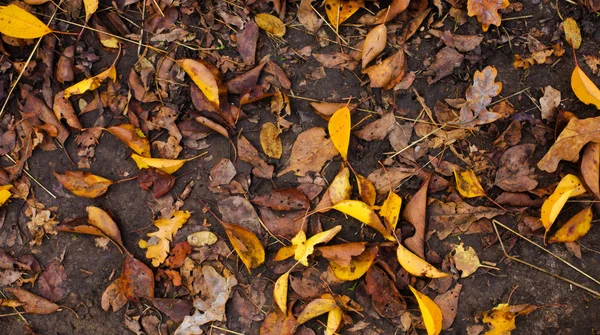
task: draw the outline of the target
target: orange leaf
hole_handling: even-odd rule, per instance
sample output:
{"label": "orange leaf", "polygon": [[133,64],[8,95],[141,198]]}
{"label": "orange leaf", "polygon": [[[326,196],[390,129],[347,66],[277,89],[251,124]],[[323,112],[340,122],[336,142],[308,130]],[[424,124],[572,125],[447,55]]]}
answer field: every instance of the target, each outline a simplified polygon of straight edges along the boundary
{"label": "orange leaf", "polygon": [[473,171],[469,170],[458,172],[453,168],[457,186],[456,184],[457,189],[462,196],[466,198],[471,198],[476,197],[485,196],[485,192],[482,187],[477,177]]}
{"label": "orange leaf", "polygon": [[265,252],[263,247],[258,238],[250,231],[242,227],[222,221],[219,221],[223,227],[232,245],[238,254],[240,258],[250,272],[250,270],[259,266],[265,261]]}
{"label": "orange leaf", "polygon": [[325,10],[328,18],[332,26],[337,30],[338,26],[349,18],[359,9],[364,6],[364,0],[349,0],[345,1],[339,0],[325,0]]}
{"label": "orange leaf", "polygon": [[572,89],[579,100],[587,105],[591,104],[595,105],[597,109],[600,109],[600,90],[590,79],[583,71],[578,65],[576,65],[571,77],[571,85]]}
{"label": "orange leaf", "polygon": [[109,186],[113,184],[113,181],[87,172],[79,171],[66,171],[62,175],[54,171],[53,174],[63,186],[77,196],[87,198],[96,198],[106,193]]}
{"label": "orange leaf", "polygon": [[510,4],[509,0],[468,0],[467,4],[468,16],[477,16],[477,20],[481,23],[483,31],[486,32],[492,24],[497,26],[501,26],[501,15],[497,12],[501,9],[506,8]]}

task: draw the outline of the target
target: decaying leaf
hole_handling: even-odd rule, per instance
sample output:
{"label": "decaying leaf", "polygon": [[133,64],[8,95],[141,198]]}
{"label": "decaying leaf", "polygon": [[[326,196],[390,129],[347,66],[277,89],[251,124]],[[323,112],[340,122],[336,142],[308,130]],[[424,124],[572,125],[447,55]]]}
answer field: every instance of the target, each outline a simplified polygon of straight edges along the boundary
{"label": "decaying leaf", "polygon": [[218,109],[220,106],[220,101],[219,97],[220,93],[220,78],[216,77],[212,68],[213,67],[200,60],[182,59],[175,62],[189,75],[192,80],[201,91],[209,102],[213,104]]}
{"label": "decaying leaf", "polygon": [[255,21],[259,28],[263,29],[268,33],[276,37],[280,38],[284,36],[286,31],[285,24],[277,17],[270,14],[260,13],[255,16]]}
{"label": "decaying leaf", "polygon": [[357,11],[362,7],[364,7],[364,0],[348,0],[344,1],[340,0],[325,0],[325,10],[328,18],[332,26],[336,29],[344,22],[349,18]]}
{"label": "decaying leaf", "polygon": [[342,102],[343,103],[325,102],[311,102],[311,106],[312,106],[316,114],[327,121],[328,121],[335,112],[340,109],[344,107],[348,107],[352,111],[356,105]]}
{"label": "decaying leaf", "polygon": [[595,105],[597,109],[600,109],[600,90],[594,83],[583,71],[577,64],[572,72],[571,81],[571,86],[573,91],[579,100],[587,105],[591,104]]}
{"label": "decaying leaf", "polygon": [[418,291],[409,285],[409,288],[415,296],[417,300],[423,319],[423,322],[426,328],[428,335],[437,335],[441,333],[442,327],[442,322],[443,318],[441,310],[435,302],[426,295]]}
{"label": "decaying leaf", "polygon": [[598,199],[600,199],[600,143],[591,142],[587,144],[584,149],[581,164],[581,173],[584,181],[587,187],[594,195]]}
{"label": "decaying leaf", "polygon": [[577,214],[570,219],[562,226],[558,230],[553,236],[549,238],[548,243],[574,242],[585,236],[591,227],[592,218],[592,210],[590,206]]}
{"label": "decaying leaf", "polygon": [[541,109],[542,119],[547,120],[554,120],[556,116],[556,108],[560,105],[561,97],[561,92],[549,85],[544,88],[544,96],[539,100]]}
{"label": "decaying leaf", "polygon": [[437,278],[441,278],[451,276],[448,274],[440,271],[424,260],[420,258],[407,249],[400,243],[397,249],[397,258],[401,266],[409,273],[415,276],[420,277]]}
{"label": "decaying leaf", "polygon": [[252,171],[253,174],[261,178],[267,179],[271,179],[274,171],[274,167],[265,162],[260,156],[258,151],[250,142],[247,138],[242,135],[238,139],[237,145],[238,147],[238,154],[240,159],[250,164],[254,167]]}
{"label": "decaying leaf", "polygon": [[501,9],[506,8],[510,4],[508,0],[468,0],[467,3],[468,16],[477,16],[477,19],[481,24],[484,32],[488,30],[490,25],[501,26],[501,15],[497,12]]}
{"label": "decaying leaf", "polygon": [[333,144],[340,154],[345,162],[347,159],[348,151],[349,147],[351,126],[351,116],[350,111],[348,107],[343,107],[335,112],[331,117],[328,123],[328,129],[331,140]]}
{"label": "decaying leaf", "polygon": [[373,65],[361,71],[368,75],[371,82],[370,85],[371,88],[383,88],[387,90],[390,90],[400,82],[404,76],[406,69],[406,57],[403,49],[400,49],[393,55],[385,59],[379,64]]}
{"label": "decaying leaf", "polygon": [[435,77],[428,78],[428,84],[430,85],[442,79],[451,74],[452,74],[453,70],[461,65],[465,57],[457,51],[451,47],[445,47],[436,54],[435,60],[431,65],[428,70],[435,72]]}
{"label": "decaying leaf", "polygon": [[366,65],[376,58],[385,48],[387,40],[387,28],[384,23],[371,29],[367,35],[363,44],[362,55],[362,68],[366,68]]}
{"label": "decaying leaf", "polygon": [[91,15],[95,13],[98,8],[99,1],[97,0],[83,0],[86,16],[85,15],[85,19],[86,23],[90,19]]}
{"label": "decaying leaf", "polygon": [[455,266],[457,270],[461,271],[461,278],[467,277],[474,273],[481,265],[478,257],[474,249],[471,247],[464,248],[464,242],[459,245],[455,245],[452,251],[452,258],[454,262]]}
{"label": "decaying leaf", "polygon": [[278,310],[273,310],[266,316],[260,328],[260,335],[293,335],[296,329],[297,325],[295,317],[293,315],[292,311],[288,311],[287,315],[282,313]]}
{"label": "decaying leaf", "polygon": [[480,115],[485,116],[485,120],[481,120],[481,122],[488,123],[494,121],[502,116],[497,113],[487,111],[487,107],[491,102],[492,98],[500,94],[502,87],[502,82],[494,82],[498,73],[496,68],[492,66],[488,66],[481,71],[476,71],[473,77],[473,85],[468,88],[466,92],[466,98],[467,102],[463,105],[460,111],[460,122],[465,123],[472,122],[480,116]]}
{"label": "decaying leaf", "polygon": [[136,128],[131,124],[121,124],[121,125],[109,127],[110,128],[105,129],[123,142],[139,155],[150,158],[151,150],[149,141],[140,129]]}
{"label": "decaying leaf", "polygon": [[442,313],[443,318],[442,325],[442,329],[447,329],[451,327],[457,314],[458,310],[459,295],[460,295],[462,288],[462,284],[458,283],[452,289],[439,295],[435,297],[434,301],[439,307]]}
{"label": "decaying leaf", "polygon": [[254,233],[240,226],[229,223],[223,221],[219,221],[223,227],[232,245],[247,268],[249,272],[253,269],[261,265],[265,260],[265,252],[263,247],[259,240]]}
{"label": "decaying leaf", "polygon": [[430,175],[424,182],[411,200],[406,206],[403,213],[403,218],[415,227],[415,234],[403,241],[407,248],[423,259],[425,259],[425,252],[424,250],[426,227],[427,192],[431,178]]}
{"label": "decaying leaf", "polygon": [[100,230],[105,236],[109,238],[123,248],[123,244],[121,236],[120,231],[116,223],[109,214],[105,211],[97,207],[93,206],[87,206],[86,210],[88,214],[88,223],[92,226]]}
{"label": "decaying leaf", "polygon": [[281,140],[279,136],[279,131],[276,125],[270,122],[265,122],[262,127],[260,134],[260,142],[264,153],[271,158],[279,159],[281,157],[283,149]]}
{"label": "decaying leaf", "polygon": [[168,192],[173,186],[175,182],[175,177],[167,173],[155,168],[149,168],[147,169],[143,169],[138,173],[137,178],[138,183],[143,190],[148,190],[152,189],[154,198],[158,198],[162,196]]}
{"label": "decaying leaf", "polygon": [[358,255],[351,257],[349,264],[344,264],[335,260],[330,260],[329,262],[330,268],[334,275],[340,280],[351,281],[361,278],[369,269],[373,263],[378,253],[378,247],[365,248],[364,251]]}
{"label": "decaying leaf", "polygon": [[271,208],[272,209],[280,211],[285,211],[306,209],[310,207],[310,201],[302,192],[295,188],[286,188],[288,189],[274,190],[267,194],[261,195],[251,199],[251,202],[257,205]]}
{"label": "decaying leaf", "polygon": [[[371,181],[363,176],[359,174],[355,174],[356,179],[359,193],[359,196],[361,200],[370,206],[372,206],[376,203],[377,191],[375,187]],[[351,195],[347,195],[349,196],[343,200],[349,199]],[[391,227],[391,222],[390,225]]]}
{"label": "decaying leaf", "polygon": [[313,9],[311,4],[312,0],[302,0],[298,8],[297,15],[298,21],[309,31],[315,34],[323,24],[323,20],[317,15]]}
{"label": "decaying leaf", "polygon": [[572,18],[568,18],[564,20],[563,25],[564,29],[565,37],[568,43],[575,49],[579,49],[582,41],[580,30],[578,25],[576,21]]}
{"label": "decaying leaf", "polygon": [[20,7],[14,4],[11,4],[7,6],[0,6],[0,33],[11,37],[25,39],[31,39],[41,37],[52,32],[50,28],[36,17]]}
{"label": "decaying leaf", "polygon": [[406,311],[406,303],[400,294],[394,282],[388,273],[378,266],[371,266],[367,272],[365,278],[365,293],[371,297],[371,304],[376,312],[380,315],[386,318],[394,318],[399,316]]}
{"label": "decaying leaf", "polygon": [[407,9],[410,3],[410,0],[394,0],[390,3],[389,7],[381,9],[377,14],[373,16],[368,14],[360,18],[359,22],[370,25],[375,24],[381,24],[386,23],[392,20]]}
{"label": "decaying leaf", "polygon": [[157,267],[165,261],[169,253],[170,247],[170,243],[179,229],[184,225],[192,214],[188,211],[176,211],[171,218],[165,219],[159,219],[154,221],[154,225],[160,230],[147,234],[151,238],[147,241],[143,240],[138,241],[141,248],[147,249],[146,253],[146,257],[152,260],[152,265]]}
{"label": "decaying leaf", "polygon": [[511,147],[503,154],[500,160],[500,166],[496,173],[495,185],[506,191],[513,192],[521,192],[530,191],[536,188],[538,182],[534,173],[535,169],[529,165],[529,161],[532,156],[535,149],[535,144],[522,144]]}
{"label": "decaying leaf", "polygon": [[64,90],[64,97],[68,98],[72,95],[79,95],[84,93],[88,91],[92,91],[98,88],[102,83],[104,81],[109,78],[113,80],[113,83],[117,78],[117,74],[115,64],[113,64],[107,69],[93,77],[85,79],[69,87]]}
{"label": "decaying leaf", "polygon": [[106,193],[110,185],[112,185],[113,181],[93,174],[88,172],[80,171],[67,171],[63,174],[60,174],[53,170],[54,175],[63,186],[77,196],[88,198],[96,198]]}
{"label": "decaying leaf", "polygon": [[395,238],[390,234],[390,229],[383,224],[378,217],[374,211],[365,203],[361,201],[355,200],[345,200],[334,205],[332,208],[337,210],[352,217],[369,226],[373,228],[382,234],[386,239],[391,241],[395,241]]}
{"label": "decaying leaf", "polygon": [[481,206],[475,207],[471,206],[465,202],[453,203],[455,202],[442,202],[436,199],[430,199],[427,210],[429,217],[429,229],[435,230],[439,239],[442,240],[454,232],[458,234],[466,232],[473,223],[483,218],[489,219],[504,214],[504,211],[494,208]]}
{"label": "decaying leaf", "polygon": [[544,202],[541,209],[541,221],[547,233],[556,219],[569,198],[586,193],[587,192],[576,175],[569,174],[562,178],[560,182],[554,191]]}
{"label": "decaying leaf", "polygon": [[27,313],[38,314],[51,314],[57,311],[61,307],[54,303],[36,295],[25,290],[20,288],[10,287],[5,289],[8,292],[16,296],[17,300],[23,304],[22,306]]}
{"label": "decaying leaf", "polygon": [[485,335],[510,335],[512,330],[516,329],[516,317],[520,315],[526,315],[534,311],[539,307],[527,304],[515,305],[512,306],[506,303],[502,303],[490,310],[482,313],[482,320],[490,325],[490,330]]}
{"label": "decaying leaf", "polygon": [[326,162],[338,155],[338,151],[326,134],[325,129],[318,127],[314,127],[302,132],[297,138],[292,148],[289,166],[277,174],[278,177],[292,171],[298,176],[304,176],[309,172],[319,172]]}
{"label": "decaying leaf", "polygon": [[485,192],[478,179],[475,173],[471,170],[467,170],[458,172],[453,167],[454,174],[456,181],[456,185],[457,189],[462,196],[466,198],[471,198],[476,197],[485,196]]}

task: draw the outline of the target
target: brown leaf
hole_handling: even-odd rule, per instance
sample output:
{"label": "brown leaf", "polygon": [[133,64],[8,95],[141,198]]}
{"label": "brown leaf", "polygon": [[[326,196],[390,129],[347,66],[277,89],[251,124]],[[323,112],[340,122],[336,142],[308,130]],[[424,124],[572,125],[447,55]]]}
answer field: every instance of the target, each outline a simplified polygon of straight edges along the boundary
{"label": "brown leaf", "polygon": [[549,85],[544,88],[544,95],[539,101],[540,103],[542,119],[544,120],[548,120],[552,121],[556,119],[556,110],[560,103],[561,99],[561,95],[560,91],[556,89]]}
{"label": "brown leaf", "polygon": [[421,258],[425,260],[424,243],[426,228],[427,192],[431,178],[431,176],[424,181],[419,190],[405,207],[403,213],[403,219],[412,224],[415,228],[415,235],[404,240],[405,246]]}
{"label": "brown leaf", "polygon": [[227,138],[229,138],[229,134],[226,128],[219,124],[203,116],[199,116],[194,119],[194,120],[198,123],[219,134]]}
{"label": "brown leaf", "polygon": [[66,295],[67,291],[65,281],[67,278],[64,267],[59,260],[55,259],[46,267],[46,269],[40,276],[38,280],[38,287],[42,296],[54,302],[62,299]]}
{"label": "brown leaf", "polygon": [[350,242],[348,243],[318,247],[315,249],[320,252],[323,257],[330,261],[332,261],[342,266],[349,266],[352,259],[352,257],[360,255],[365,249],[367,242]]}
{"label": "brown leaf", "polygon": [[266,179],[271,179],[274,171],[274,167],[268,164],[261,158],[257,149],[242,135],[238,139],[237,148],[238,146],[238,156],[241,160],[246,162],[250,164],[254,167],[252,173],[258,177]]}
{"label": "brown leaf", "polygon": [[298,21],[309,31],[315,34],[323,24],[323,20],[319,17],[313,9],[311,4],[312,0],[302,0],[298,8],[297,15]]}
{"label": "brown leaf", "polygon": [[356,105],[344,103],[322,102],[311,102],[311,105],[315,111],[317,115],[328,121],[335,112],[341,108],[348,107],[352,111]]}
{"label": "brown leaf", "polygon": [[22,289],[9,287],[4,290],[16,296],[19,301],[24,304],[22,307],[27,313],[38,314],[51,314],[57,311],[60,307],[56,304],[34,294]]}
{"label": "brown leaf", "polygon": [[445,203],[435,199],[430,199],[428,207],[429,221],[429,228],[435,230],[439,239],[442,240],[449,236],[455,229],[461,232],[467,231],[472,223],[483,218],[491,219],[497,216],[504,214],[504,211],[497,209],[483,206],[473,207],[465,202],[456,203],[452,202]]}
{"label": "brown leaf", "polygon": [[510,4],[508,0],[468,0],[467,3],[468,16],[477,16],[477,20],[481,23],[483,31],[486,32],[492,24],[500,27],[501,21],[501,17],[498,11],[506,7]]}
{"label": "brown leaf", "polygon": [[67,47],[63,50],[61,55],[57,63],[55,72],[56,80],[62,84],[69,82],[74,80],[74,71],[73,67],[75,50],[75,44]]}
{"label": "brown leaf", "polygon": [[218,163],[214,165],[210,172],[210,187],[217,187],[223,185],[228,185],[233,179],[237,173],[236,169],[231,160],[226,158],[222,158]]}
{"label": "brown leaf", "polygon": [[286,188],[288,189],[276,190],[271,191],[267,194],[262,195],[255,197],[250,201],[256,205],[267,207],[275,210],[284,211],[306,209],[310,207],[310,202],[304,194],[295,188]]}
{"label": "brown leaf", "polygon": [[387,90],[391,89],[403,79],[406,68],[406,60],[404,50],[400,49],[393,55],[385,59],[379,64],[374,65],[362,70],[362,73],[367,74],[371,80],[370,87],[373,88],[383,88]]}
{"label": "brown leaf", "polygon": [[366,68],[366,65],[376,58],[385,48],[387,40],[387,28],[383,23],[371,29],[367,35],[363,44],[362,51],[362,68]]}
{"label": "brown leaf", "polygon": [[428,84],[430,85],[434,83],[451,74],[452,74],[453,70],[461,65],[464,58],[464,56],[458,52],[453,48],[447,46],[438,52],[435,59],[434,63],[430,66],[428,70],[435,72],[435,78],[429,77],[428,80]]}
{"label": "brown leaf", "polygon": [[193,307],[191,302],[187,300],[181,299],[160,298],[156,298],[152,300],[152,304],[159,310],[164,313],[172,320],[175,322],[182,322],[185,316],[188,316],[192,310]]}
{"label": "brown leaf", "polygon": [[289,166],[277,175],[279,177],[291,171],[292,171],[298,176],[303,176],[310,172],[319,172],[325,163],[338,155],[338,151],[326,134],[324,128],[315,127],[307,130],[299,134],[292,148]]}
{"label": "brown leaf", "polygon": [[259,211],[263,222],[270,232],[276,236],[280,236],[289,239],[293,238],[301,230],[307,227],[297,222],[301,222],[300,218],[304,216],[306,212],[304,210],[284,212],[277,212],[265,207],[259,207]]}
{"label": "brown leaf", "polygon": [[23,85],[21,88],[21,96],[25,99],[25,103],[22,109],[26,112],[32,113],[38,117],[42,122],[55,128],[57,133],[54,137],[63,145],[69,135],[69,131],[63,124],[59,122],[54,113],[42,100],[33,94]]}
{"label": "brown leaf", "polygon": [[461,283],[457,283],[454,288],[435,297],[434,301],[438,306],[441,309],[443,318],[442,325],[442,329],[446,329],[450,328],[456,316],[458,311],[458,307],[459,297],[462,287]]}
{"label": "brown leaf", "polygon": [[584,145],[590,142],[600,143],[600,129],[597,127],[600,121],[600,117],[596,117],[584,119],[580,119],[573,117],[568,123],[544,157],[539,161],[537,165],[539,169],[550,173],[556,171],[560,160],[564,160],[574,162],[578,161],[580,152]]}
{"label": "brown leaf", "polygon": [[263,68],[268,62],[262,62],[252,69],[230,80],[226,84],[229,93],[236,94],[242,94],[248,92],[252,88],[257,85],[260,74]]}
{"label": "brown leaf", "polygon": [[439,36],[442,41],[446,45],[450,47],[456,48],[459,52],[468,52],[473,50],[480,45],[483,39],[483,35],[460,35],[452,34],[448,29]]}
{"label": "brown leaf", "polygon": [[374,24],[382,24],[388,22],[392,20],[406,9],[410,5],[410,0],[393,0],[389,6],[389,8],[385,8],[379,11],[375,16],[370,15],[363,17],[358,21],[369,25]]}
{"label": "brown leaf", "polygon": [[54,175],[63,186],[77,196],[88,198],[96,198],[106,193],[110,185],[112,185],[113,181],[107,179],[84,171],[66,171],[62,175],[53,170]]}
{"label": "brown leaf", "polygon": [[393,112],[389,112],[381,117],[381,118],[368,124],[360,130],[355,132],[354,135],[362,139],[367,141],[371,141],[375,140],[380,141],[384,140],[387,135],[392,131],[396,124],[395,116]]}
{"label": "brown leaf", "polygon": [[592,142],[587,144],[584,149],[581,164],[581,171],[583,180],[588,188],[600,200],[600,143],[596,143]]}
{"label": "brown leaf", "polygon": [[325,67],[328,68],[336,68],[341,70],[346,69],[353,71],[358,64],[358,62],[349,55],[341,52],[338,52],[330,54],[323,54],[313,53],[313,57]]}
{"label": "brown leaf", "polygon": [[55,95],[54,100],[53,106],[53,110],[58,120],[60,120],[64,118],[70,127],[78,130],[82,130],[82,125],[78,119],[74,109],[71,103],[68,99],[64,98],[64,92],[62,91]]}
{"label": "brown leaf", "polygon": [[167,193],[174,185],[175,179],[172,175],[152,167],[145,169],[141,169],[137,176],[137,180],[141,188],[145,190],[152,188],[154,198],[158,198]]}
{"label": "brown leaf", "polygon": [[388,194],[390,191],[390,185],[392,190],[399,186],[402,181],[407,178],[414,174],[414,169],[407,168],[401,167],[392,167],[385,169],[381,168],[372,172],[368,175],[367,179],[371,181],[375,187],[379,196]]}
{"label": "brown leaf", "polygon": [[296,320],[290,308],[287,315],[285,315],[277,308],[276,308],[267,315],[260,328],[260,335],[294,335],[295,330],[297,325]]}
{"label": "brown leaf", "polygon": [[371,298],[372,305],[376,312],[383,317],[388,318],[392,318],[400,316],[406,309],[406,304],[393,282],[384,271],[377,266],[371,266],[367,272],[365,280],[366,284],[366,292]]}
{"label": "brown leaf", "polygon": [[502,82],[494,82],[498,72],[493,66],[488,66],[482,70],[484,71],[476,71],[473,77],[473,85],[468,88],[466,92],[466,97],[467,103],[464,104],[460,112],[460,122],[465,123],[473,121],[481,115],[484,116],[489,117],[490,112],[487,110],[487,106],[491,103],[492,98],[498,95],[502,89]]}
{"label": "brown leaf", "polygon": [[239,196],[231,196],[218,201],[219,212],[221,212],[223,221],[241,226],[241,227],[250,231],[256,235],[259,239],[265,235],[265,232],[260,222],[260,219],[251,203],[246,198]]}
{"label": "brown leaf", "polygon": [[128,255],[124,261],[121,276],[121,288],[124,295],[128,300],[135,302],[139,302],[141,298],[152,299],[154,298],[154,276],[152,270],[139,260],[135,259],[132,255]]}
{"label": "brown leaf", "polygon": [[140,130],[135,127],[131,124],[121,124],[121,125],[109,127],[110,128],[105,129],[127,145],[134,151],[138,154],[144,157],[150,157],[151,152],[150,145],[148,138],[144,137]]}
{"label": "brown leaf", "polygon": [[281,67],[276,63],[272,61],[268,60],[266,67],[265,66],[264,71],[275,76],[277,79],[282,88],[289,90],[291,89],[291,83],[288,77]]}
{"label": "brown leaf", "polygon": [[119,277],[109,285],[103,293],[101,299],[101,306],[105,311],[109,311],[112,307],[112,311],[115,312],[122,308],[127,302],[127,299],[124,294],[122,288],[122,279]]}
{"label": "brown leaf", "polygon": [[495,185],[506,191],[513,192],[521,192],[533,190],[538,184],[538,182],[534,173],[534,168],[530,166],[529,161],[535,149],[535,144],[521,144],[513,147],[507,150],[500,159],[500,167],[496,173]]}

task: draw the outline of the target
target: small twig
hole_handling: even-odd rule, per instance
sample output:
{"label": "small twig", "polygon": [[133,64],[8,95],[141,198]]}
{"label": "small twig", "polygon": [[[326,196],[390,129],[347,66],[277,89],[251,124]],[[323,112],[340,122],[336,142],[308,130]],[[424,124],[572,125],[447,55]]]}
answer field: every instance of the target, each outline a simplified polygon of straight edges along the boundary
{"label": "small twig", "polygon": [[526,15],[522,16],[512,17],[507,18],[503,18],[502,21],[506,21],[515,20],[531,18],[534,16],[532,15]]}
{"label": "small twig", "polygon": [[[51,196],[55,199],[57,198],[56,195],[55,195],[40,182],[24,167],[23,168],[23,172],[32,180],[37,184]],[[17,163],[10,155],[6,154],[4,156],[8,159],[15,164],[17,164]]]}
{"label": "small twig", "polygon": [[[337,36],[344,44],[344,45],[348,45],[348,44],[339,34],[336,28],[335,30],[328,21],[311,5],[311,7],[313,10],[325,23]],[[339,12],[338,14],[338,21],[339,19]],[[338,9],[339,11],[339,6]],[[339,28],[339,23],[338,26]]]}
{"label": "small twig", "polygon": [[523,89],[508,96],[500,99],[489,104],[488,107],[496,104],[506,100],[520,94],[530,89],[530,87],[526,87],[528,88]]}

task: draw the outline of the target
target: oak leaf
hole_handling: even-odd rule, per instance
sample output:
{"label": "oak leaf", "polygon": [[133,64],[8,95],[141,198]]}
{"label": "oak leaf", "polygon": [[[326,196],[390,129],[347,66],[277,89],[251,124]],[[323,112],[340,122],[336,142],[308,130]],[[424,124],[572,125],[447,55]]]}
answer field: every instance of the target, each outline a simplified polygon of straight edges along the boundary
{"label": "oak leaf", "polygon": [[501,15],[497,12],[501,9],[506,8],[510,4],[509,0],[468,0],[467,4],[468,16],[477,16],[477,19],[481,24],[484,32],[488,30],[490,25],[501,26]]}
{"label": "oak leaf", "polygon": [[152,259],[152,265],[157,267],[165,261],[169,253],[170,247],[170,243],[179,229],[184,225],[192,214],[188,211],[176,211],[171,218],[154,220],[154,225],[160,230],[147,234],[150,238],[148,241],[142,240],[139,241],[139,247],[147,249],[146,257]]}

